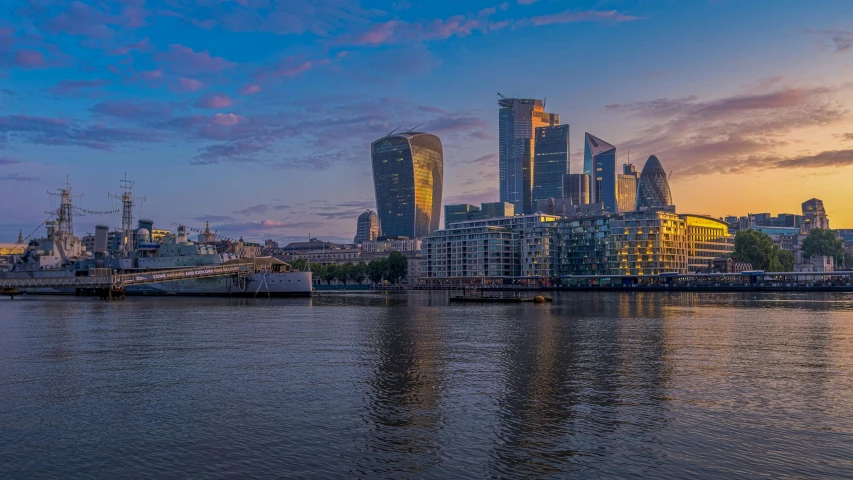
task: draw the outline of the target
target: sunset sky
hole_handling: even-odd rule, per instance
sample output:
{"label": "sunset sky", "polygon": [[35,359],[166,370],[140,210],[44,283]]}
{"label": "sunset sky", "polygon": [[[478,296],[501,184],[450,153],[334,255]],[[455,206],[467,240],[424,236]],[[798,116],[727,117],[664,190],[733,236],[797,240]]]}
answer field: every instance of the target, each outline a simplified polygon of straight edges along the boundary
{"label": "sunset sky", "polygon": [[[44,220],[53,204],[46,193],[63,185],[68,174],[81,207],[95,211],[116,208],[106,193],[117,191],[124,174],[136,181],[134,194],[146,197],[140,212],[164,229],[174,222],[202,228],[206,220],[223,235],[286,240],[311,236],[352,241],[357,215],[375,205],[368,144],[401,125],[440,135],[445,149],[445,203],[498,201],[497,92],[510,97],[547,98],[547,108],[571,126],[572,172],[580,172],[584,131],[619,146],[620,162],[630,158],[640,169],[647,156],[655,153],[668,171],[677,211],[721,216],[763,212],[799,212],[801,202],[816,196],[824,201],[833,228],[853,228],[853,3],[849,0],[568,1],[548,0],[433,2],[333,0],[290,0],[34,1],[2,3],[0,29],[0,241],[14,241],[20,228],[26,236]],[[97,223],[118,224],[118,216],[77,217],[76,234],[84,235]]]}

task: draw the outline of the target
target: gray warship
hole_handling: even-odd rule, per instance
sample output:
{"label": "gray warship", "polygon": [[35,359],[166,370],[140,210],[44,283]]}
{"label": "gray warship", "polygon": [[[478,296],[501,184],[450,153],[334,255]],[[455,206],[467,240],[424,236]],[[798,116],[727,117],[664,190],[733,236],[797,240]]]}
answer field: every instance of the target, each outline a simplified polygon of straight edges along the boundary
{"label": "gray warship", "polygon": [[[0,278],[51,278],[88,276],[93,269],[109,269],[118,273],[128,273],[178,269],[189,267],[240,264],[252,265],[252,275],[239,279],[227,277],[173,281],[129,287],[126,293],[130,295],[272,296],[310,296],[313,292],[311,271],[295,271],[290,265],[273,257],[259,257],[244,250],[239,242],[231,251],[221,252],[212,244],[191,241],[186,226],[179,225],[176,233],[169,233],[155,241],[152,237],[153,222],[141,219],[137,228],[133,228],[133,209],[132,182],[123,181],[124,193],[119,197],[122,204],[122,223],[117,249],[108,251],[109,227],[102,225],[96,226],[93,251],[88,251],[73,231],[73,216],[81,210],[73,205],[70,185],[52,194],[61,198],[59,207],[45,223],[46,236],[30,241],[24,253],[12,263],[9,272],[0,273]],[[76,288],[33,288],[24,292],[43,294],[81,294]],[[205,241],[216,238],[208,227],[205,232]],[[116,213],[85,211],[89,213]]]}

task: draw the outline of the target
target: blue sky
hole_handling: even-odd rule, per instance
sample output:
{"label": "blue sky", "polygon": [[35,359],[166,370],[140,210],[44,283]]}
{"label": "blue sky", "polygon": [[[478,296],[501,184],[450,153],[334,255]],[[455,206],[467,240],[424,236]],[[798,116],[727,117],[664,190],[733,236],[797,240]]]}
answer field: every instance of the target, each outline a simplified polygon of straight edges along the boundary
{"label": "blue sky", "polygon": [[[654,153],[673,174],[672,185],[678,210],[716,215],[794,211],[809,197],[823,198],[837,227],[853,227],[853,213],[844,209],[853,200],[845,181],[853,171],[853,123],[850,118],[853,48],[853,2],[845,1],[670,1],[360,2],[356,0],[283,1],[267,0],[200,0],[61,2],[4,2],[0,26],[0,239],[13,240],[19,229],[32,232],[52,206],[45,190],[58,188],[69,175],[82,207],[98,211],[115,208],[107,196],[125,175],[135,180],[142,213],[163,228],[174,222],[203,228],[205,220],[225,235],[287,240],[311,235],[334,239],[351,239],[357,215],[374,204],[368,143],[398,126],[419,128],[441,136],[445,150],[445,203],[497,201],[497,95],[547,98],[547,107],[572,126],[573,170],[580,168],[582,138],[585,130],[619,146],[621,159],[639,163]],[[117,217],[78,217],[78,234],[89,232],[97,222],[117,223]]]}

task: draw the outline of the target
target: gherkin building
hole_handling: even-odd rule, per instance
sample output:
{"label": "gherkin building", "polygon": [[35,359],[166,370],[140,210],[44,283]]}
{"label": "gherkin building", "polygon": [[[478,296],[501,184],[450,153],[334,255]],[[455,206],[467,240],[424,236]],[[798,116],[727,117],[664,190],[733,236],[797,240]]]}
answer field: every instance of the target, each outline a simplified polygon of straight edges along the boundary
{"label": "gherkin building", "polygon": [[648,158],[643,168],[637,188],[637,204],[636,206],[638,210],[644,207],[652,209],[665,207],[673,204],[673,200],[666,173],[658,158],[654,154]]}

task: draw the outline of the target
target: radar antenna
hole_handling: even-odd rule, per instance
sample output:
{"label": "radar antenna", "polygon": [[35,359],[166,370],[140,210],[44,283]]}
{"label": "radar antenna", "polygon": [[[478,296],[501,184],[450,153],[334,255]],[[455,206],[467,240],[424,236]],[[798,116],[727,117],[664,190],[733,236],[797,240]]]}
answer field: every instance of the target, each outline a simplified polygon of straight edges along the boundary
{"label": "radar antenna", "polygon": [[506,99],[508,97],[506,97],[500,93],[498,91],[497,95],[502,99]]}
{"label": "radar antenna", "polygon": [[[72,201],[73,197],[71,191],[70,180],[67,175],[65,188],[60,188],[58,193],[50,192],[46,192],[50,195],[60,197],[60,205],[58,209],[52,212],[48,211],[47,214],[56,215],[57,231],[63,236],[69,239],[73,238],[73,211],[74,207]],[[76,195],[77,199],[83,195]]]}

